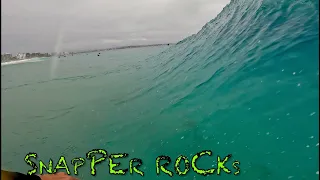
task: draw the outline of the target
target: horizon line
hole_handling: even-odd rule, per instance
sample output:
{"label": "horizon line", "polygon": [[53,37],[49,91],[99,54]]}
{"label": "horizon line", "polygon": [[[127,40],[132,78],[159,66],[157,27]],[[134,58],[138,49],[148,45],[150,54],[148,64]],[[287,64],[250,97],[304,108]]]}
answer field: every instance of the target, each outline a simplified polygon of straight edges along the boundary
{"label": "horizon line", "polygon": [[[118,46],[106,48],[98,49],[77,50],[65,51],[60,51],[59,53],[67,52],[74,53],[84,53],[88,52],[105,51],[110,50],[123,49],[139,47],[157,46],[166,45],[170,45],[175,44],[177,43],[159,43],[155,44],[151,44],[141,45],[142,44],[134,45],[130,45]],[[45,52],[41,51],[35,52],[18,52],[14,53],[2,52],[1,50],[1,55],[8,54],[13,54],[30,53],[48,53],[52,54],[53,53],[58,53],[56,52]]]}

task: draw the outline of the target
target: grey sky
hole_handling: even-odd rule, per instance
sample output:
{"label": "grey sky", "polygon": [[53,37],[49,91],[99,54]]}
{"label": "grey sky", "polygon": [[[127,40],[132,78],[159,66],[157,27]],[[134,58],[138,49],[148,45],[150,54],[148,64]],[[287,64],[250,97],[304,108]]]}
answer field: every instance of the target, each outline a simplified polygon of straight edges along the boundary
{"label": "grey sky", "polygon": [[201,29],[204,24],[214,18],[230,0],[1,0],[1,16],[2,20],[1,33],[2,52],[24,52],[72,50],[89,49],[119,46],[123,45],[163,43],[177,42],[185,37],[195,33]]}

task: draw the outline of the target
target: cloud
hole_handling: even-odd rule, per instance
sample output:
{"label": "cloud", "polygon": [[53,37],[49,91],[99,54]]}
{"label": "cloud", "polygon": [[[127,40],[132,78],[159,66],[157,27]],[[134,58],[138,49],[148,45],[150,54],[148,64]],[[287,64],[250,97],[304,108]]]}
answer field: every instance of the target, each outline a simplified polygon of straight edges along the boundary
{"label": "cloud", "polygon": [[119,43],[123,42],[123,40],[109,39],[104,39],[101,41],[105,44],[108,44]]}
{"label": "cloud", "polygon": [[2,22],[2,28],[1,32],[2,40],[2,51],[11,52],[36,51],[54,51],[57,42],[57,38],[61,36],[61,49],[74,50],[88,48],[105,48],[117,45],[136,43],[137,44],[142,43],[146,44],[151,43],[167,43],[176,42],[200,30],[204,24],[215,17],[229,1],[225,0],[139,0],[132,1],[128,0],[45,0],[2,0],[2,10],[1,14]]}

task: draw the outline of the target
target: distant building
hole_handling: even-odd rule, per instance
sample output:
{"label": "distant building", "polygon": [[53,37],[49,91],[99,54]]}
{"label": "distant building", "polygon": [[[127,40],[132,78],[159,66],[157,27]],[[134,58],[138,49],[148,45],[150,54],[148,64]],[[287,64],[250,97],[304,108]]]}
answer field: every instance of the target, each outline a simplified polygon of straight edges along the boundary
{"label": "distant building", "polygon": [[0,56],[3,57],[5,59],[11,59],[12,58],[12,54],[8,53],[6,53]]}
{"label": "distant building", "polygon": [[16,58],[22,60],[20,59],[25,59],[26,58],[26,54],[24,53],[18,53],[16,56]]}
{"label": "distant building", "polygon": [[4,53],[6,54],[2,54],[1,57],[1,62],[5,61],[9,61],[9,60],[13,59],[13,58],[12,54],[8,53]]}
{"label": "distant building", "polygon": [[60,54],[65,56],[69,54],[69,52],[60,52],[62,53]]}

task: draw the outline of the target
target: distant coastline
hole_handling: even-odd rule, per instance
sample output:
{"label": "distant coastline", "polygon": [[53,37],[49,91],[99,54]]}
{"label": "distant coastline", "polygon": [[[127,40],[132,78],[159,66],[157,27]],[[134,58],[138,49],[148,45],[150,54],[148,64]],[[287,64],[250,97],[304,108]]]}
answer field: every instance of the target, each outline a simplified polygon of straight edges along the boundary
{"label": "distant coastline", "polygon": [[142,45],[136,45],[126,46],[122,46],[110,48],[101,49],[89,50],[74,52],[74,54],[89,53],[96,52],[107,51],[114,50],[123,49],[138,48],[146,47],[161,46],[166,46],[174,44],[175,43],[169,43],[165,44],[158,44]]}
{"label": "distant coastline", "polygon": [[18,64],[32,61],[32,59],[24,59],[22,60],[15,60],[9,61],[1,62],[1,66],[13,64]]}
{"label": "distant coastline", "polygon": [[54,57],[58,57],[58,58],[62,57],[71,56],[78,54],[89,53],[105,51],[109,51],[123,49],[139,48],[146,47],[165,46],[171,45],[174,43],[169,43],[165,44],[160,44],[140,45],[123,46],[108,48],[101,49],[87,50],[74,52],[70,52],[50,53],[19,53],[15,55],[9,54],[10,53],[1,54],[1,65],[14,64],[19,63],[28,62],[35,58]]}

